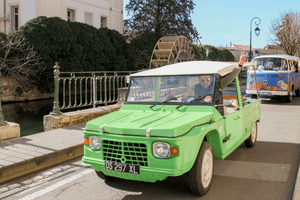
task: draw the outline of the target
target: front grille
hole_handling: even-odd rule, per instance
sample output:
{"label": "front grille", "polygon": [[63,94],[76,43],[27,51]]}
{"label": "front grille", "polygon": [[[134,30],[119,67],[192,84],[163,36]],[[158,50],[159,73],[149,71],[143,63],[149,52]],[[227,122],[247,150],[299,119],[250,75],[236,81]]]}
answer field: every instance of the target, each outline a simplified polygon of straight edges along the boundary
{"label": "front grille", "polygon": [[114,141],[108,140],[103,140],[102,143],[102,148],[104,159],[105,160],[110,160],[110,161],[126,163],[131,164],[137,164],[141,166],[148,166],[147,155],[147,149],[146,145],[141,143],[121,142]]}

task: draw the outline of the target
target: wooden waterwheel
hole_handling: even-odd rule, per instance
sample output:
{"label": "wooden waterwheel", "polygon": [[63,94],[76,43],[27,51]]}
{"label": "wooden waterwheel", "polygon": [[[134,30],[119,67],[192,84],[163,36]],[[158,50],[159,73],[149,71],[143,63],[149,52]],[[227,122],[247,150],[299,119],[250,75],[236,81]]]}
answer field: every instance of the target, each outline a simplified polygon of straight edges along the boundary
{"label": "wooden waterwheel", "polygon": [[153,51],[151,58],[149,69],[155,68],[170,64],[194,60],[194,56],[193,49],[192,45],[188,38],[184,36],[165,36],[161,38],[160,38],[156,44]]}

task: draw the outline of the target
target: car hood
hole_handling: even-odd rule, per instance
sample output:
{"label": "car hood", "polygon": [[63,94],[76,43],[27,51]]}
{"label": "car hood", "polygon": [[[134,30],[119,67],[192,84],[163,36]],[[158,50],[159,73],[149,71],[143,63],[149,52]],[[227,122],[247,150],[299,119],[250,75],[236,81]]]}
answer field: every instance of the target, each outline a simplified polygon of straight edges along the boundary
{"label": "car hood", "polygon": [[[153,109],[149,109],[149,105],[123,105],[121,109],[88,122],[86,126],[86,131],[95,131],[99,132],[99,128],[103,126],[103,133],[112,134],[119,134],[140,136],[161,137],[177,137],[183,135],[193,128],[193,127],[212,122],[212,115],[213,111],[211,106],[183,106],[178,109],[173,105],[168,105],[164,106],[158,105]],[[147,130],[149,135],[145,135]]]}

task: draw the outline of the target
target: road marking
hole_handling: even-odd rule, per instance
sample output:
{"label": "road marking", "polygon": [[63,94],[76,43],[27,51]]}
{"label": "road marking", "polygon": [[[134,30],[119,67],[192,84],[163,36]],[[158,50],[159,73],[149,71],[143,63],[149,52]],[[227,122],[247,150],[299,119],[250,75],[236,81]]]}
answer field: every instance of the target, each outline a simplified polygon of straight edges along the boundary
{"label": "road marking", "polygon": [[237,161],[223,160],[214,159],[214,163],[215,161],[214,170],[214,175],[233,177],[240,178],[253,179],[271,181],[287,181],[288,176],[291,168],[290,164],[263,163],[255,162]]}
{"label": "road marking", "polygon": [[90,173],[94,171],[93,169],[88,169],[84,171],[82,171],[82,172],[64,180],[54,184],[44,189],[38,191],[32,194],[20,199],[21,200],[31,200],[41,196],[49,192],[58,188],[75,180],[82,177],[83,176]]}

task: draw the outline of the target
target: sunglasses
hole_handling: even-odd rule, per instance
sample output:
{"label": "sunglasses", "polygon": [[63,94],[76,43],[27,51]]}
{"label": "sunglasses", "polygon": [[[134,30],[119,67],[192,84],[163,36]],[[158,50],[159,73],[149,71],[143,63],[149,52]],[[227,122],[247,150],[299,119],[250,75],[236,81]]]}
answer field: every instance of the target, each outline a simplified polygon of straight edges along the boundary
{"label": "sunglasses", "polygon": [[209,78],[201,78],[200,81],[203,82],[210,82],[212,80]]}

